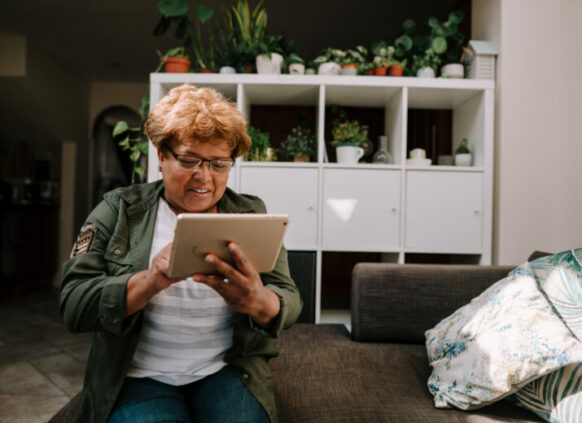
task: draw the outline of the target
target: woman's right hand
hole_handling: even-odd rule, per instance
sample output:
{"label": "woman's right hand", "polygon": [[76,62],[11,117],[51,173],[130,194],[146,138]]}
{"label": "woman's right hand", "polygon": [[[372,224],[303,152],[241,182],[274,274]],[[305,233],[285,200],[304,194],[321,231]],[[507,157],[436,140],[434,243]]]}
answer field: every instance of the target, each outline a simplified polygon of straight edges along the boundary
{"label": "woman's right hand", "polygon": [[162,290],[184,278],[169,278],[167,275],[173,243],[168,243],[152,260],[152,264],[150,268],[136,273],[130,277],[127,284],[126,305],[126,316],[131,315],[143,308],[152,297]]}

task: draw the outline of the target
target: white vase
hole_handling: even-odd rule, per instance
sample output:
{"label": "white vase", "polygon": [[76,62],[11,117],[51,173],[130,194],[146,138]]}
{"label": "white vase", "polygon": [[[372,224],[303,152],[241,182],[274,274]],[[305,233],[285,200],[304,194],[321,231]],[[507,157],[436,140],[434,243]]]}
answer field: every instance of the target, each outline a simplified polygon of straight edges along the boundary
{"label": "white vase", "polygon": [[364,154],[363,148],[354,146],[340,146],[336,148],[337,163],[350,164],[357,164],[360,158],[362,158]]}
{"label": "white vase", "polygon": [[441,68],[441,76],[445,78],[456,78],[460,79],[464,78],[464,68],[462,64],[452,63],[446,65]]}
{"label": "white vase", "polygon": [[294,63],[289,65],[289,74],[304,74],[305,70],[305,65],[300,63]]}
{"label": "white vase", "polygon": [[471,154],[455,154],[455,165],[458,166],[471,166],[472,156]]}
{"label": "white vase", "polygon": [[234,67],[228,66],[223,66],[219,69],[219,73],[222,74],[236,74],[236,70]]}
{"label": "white vase", "polygon": [[321,75],[339,75],[341,70],[341,69],[340,65],[334,62],[326,62],[319,65],[318,70],[318,74]]}
{"label": "white vase", "polygon": [[256,58],[256,68],[258,74],[281,74],[281,65],[283,61],[283,56],[277,53],[271,53],[271,58],[270,60],[266,54],[258,55]]}
{"label": "white vase", "polygon": [[426,78],[435,78],[435,70],[429,67],[425,67],[423,68],[418,69],[416,77]]}

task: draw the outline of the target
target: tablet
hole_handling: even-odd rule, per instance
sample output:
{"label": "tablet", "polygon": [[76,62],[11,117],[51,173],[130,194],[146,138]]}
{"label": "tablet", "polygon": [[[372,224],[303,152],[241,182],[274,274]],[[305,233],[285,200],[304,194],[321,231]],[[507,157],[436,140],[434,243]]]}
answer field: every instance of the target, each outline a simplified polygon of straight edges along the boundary
{"label": "tablet", "polygon": [[212,253],[232,265],[233,261],[227,249],[227,242],[232,241],[237,243],[258,272],[269,272],[273,269],[282,245],[284,236],[289,222],[289,216],[277,214],[223,214],[183,213],[178,216],[168,274],[172,278],[189,277],[196,273],[208,274],[216,273],[216,268],[204,261],[205,254]]}

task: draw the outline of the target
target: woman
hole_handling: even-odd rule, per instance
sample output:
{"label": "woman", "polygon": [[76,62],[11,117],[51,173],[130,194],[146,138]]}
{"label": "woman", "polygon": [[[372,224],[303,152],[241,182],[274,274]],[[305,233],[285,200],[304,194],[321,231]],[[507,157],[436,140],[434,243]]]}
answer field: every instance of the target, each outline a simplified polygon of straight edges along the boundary
{"label": "woman", "polygon": [[282,249],[273,272],[259,275],[235,242],[227,245],[237,267],[233,267],[210,253],[205,260],[215,266],[218,276],[197,275],[182,281],[167,277],[171,244],[178,213],[265,213],[265,205],[257,197],[236,194],[226,186],[234,158],[245,153],[251,146],[243,116],[234,105],[215,90],[184,85],[173,89],[151,110],[145,125],[146,134],[157,149],[162,181],[127,187],[110,192],[90,214],[65,265],[60,298],[61,315],[72,332],[93,332],[93,343],[86,370],[80,422],[154,422],[158,421],[243,422],[278,421],[268,362],[277,352],[272,339],[282,329],[292,325],[301,311],[302,303],[297,289],[289,274],[286,251]]}

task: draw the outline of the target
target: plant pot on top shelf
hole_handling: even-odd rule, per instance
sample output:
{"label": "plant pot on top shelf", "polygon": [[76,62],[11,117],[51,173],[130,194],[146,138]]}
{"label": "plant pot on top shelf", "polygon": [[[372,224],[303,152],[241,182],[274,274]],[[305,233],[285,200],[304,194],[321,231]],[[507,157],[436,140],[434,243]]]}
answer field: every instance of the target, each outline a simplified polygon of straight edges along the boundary
{"label": "plant pot on top shelf", "polygon": [[388,68],[389,67],[384,66],[374,67],[374,75],[379,76],[384,76],[387,74]]}
{"label": "plant pot on top shelf", "polygon": [[185,52],[185,47],[177,47],[168,50],[163,56],[158,50],[158,54],[160,58],[160,63],[154,72],[159,72],[163,66],[165,73],[184,73],[188,72],[191,64],[189,57]]}
{"label": "plant pot on top shelf", "polygon": [[403,67],[399,65],[391,65],[388,73],[391,76],[401,76],[403,75],[404,67]]}
{"label": "plant pot on top shelf", "polygon": [[271,58],[266,54],[261,54],[256,57],[256,68],[258,74],[281,74],[281,65],[283,61],[283,56],[278,53],[271,52]]}
{"label": "plant pot on top shelf", "polygon": [[357,75],[358,71],[358,66],[354,63],[347,63],[342,65],[341,64],[341,69],[340,74],[343,75],[348,75],[350,76]]}

